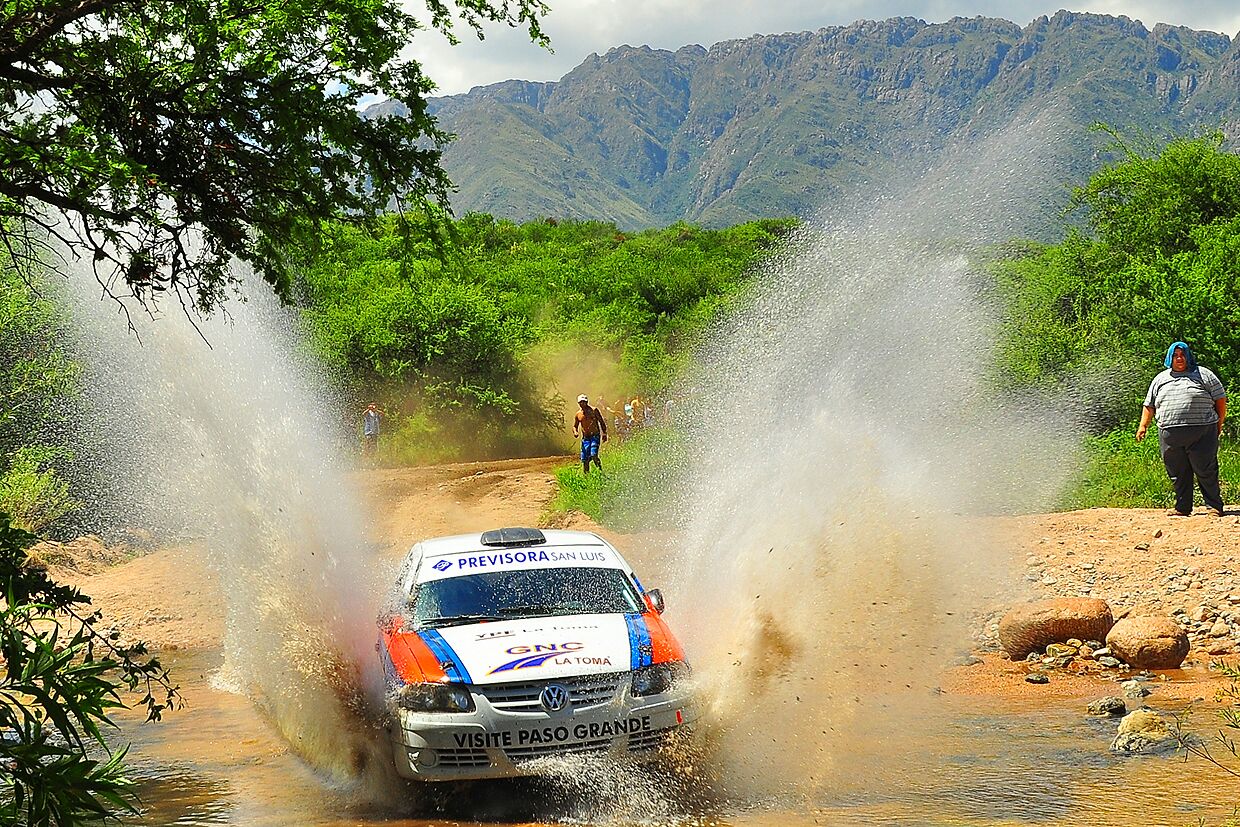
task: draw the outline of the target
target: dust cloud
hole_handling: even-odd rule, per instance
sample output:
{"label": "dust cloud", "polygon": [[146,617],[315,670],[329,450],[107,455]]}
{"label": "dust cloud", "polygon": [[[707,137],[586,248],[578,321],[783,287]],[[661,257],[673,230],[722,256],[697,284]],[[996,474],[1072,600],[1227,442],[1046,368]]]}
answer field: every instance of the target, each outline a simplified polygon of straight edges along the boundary
{"label": "dust cloud", "polygon": [[562,426],[556,433],[555,443],[563,452],[572,452],[571,426],[578,409],[576,398],[583,393],[587,395],[592,405],[598,406],[603,399],[608,406],[619,405],[622,399],[631,398],[639,386],[622,366],[616,352],[586,342],[574,341],[549,341],[533,347],[523,360],[524,366],[537,386],[545,389],[550,401],[549,407],[563,416]]}
{"label": "dust cloud", "polygon": [[[995,386],[989,373],[998,312],[968,257],[982,245],[1024,235],[1062,204],[1063,142],[1055,113],[1044,113],[992,139],[951,153],[895,186],[845,199],[808,224],[787,254],[770,265],[751,304],[714,331],[701,368],[680,394],[690,402],[692,476],[681,503],[679,573],[669,600],[672,622],[684,634],[708,703],[707,739],[729,795],[742,798],[799,795],[865,780],[870,741],[892,738],[917,723],[942,668],[968,647],[967,614],[1011,582],[1006,550],[986,531],[979,515],[1044,508],[1072,470],[1077,434],[1071,415],[1046,403],[1035,407]],[[898,745],[878,751],[887,767],[900,762]]]}

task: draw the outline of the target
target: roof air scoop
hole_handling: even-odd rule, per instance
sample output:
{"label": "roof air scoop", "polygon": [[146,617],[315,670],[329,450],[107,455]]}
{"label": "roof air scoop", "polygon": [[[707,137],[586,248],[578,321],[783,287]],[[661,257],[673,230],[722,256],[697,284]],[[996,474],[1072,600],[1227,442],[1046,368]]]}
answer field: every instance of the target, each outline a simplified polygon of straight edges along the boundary
{"label": "roof air scoop", "polygon": [[532,528],[509,527],[484,532],[481,536],[481,544],[485,546],[500,546],[504,547],[536,545],[545,543],[546,539],[541,530]]}

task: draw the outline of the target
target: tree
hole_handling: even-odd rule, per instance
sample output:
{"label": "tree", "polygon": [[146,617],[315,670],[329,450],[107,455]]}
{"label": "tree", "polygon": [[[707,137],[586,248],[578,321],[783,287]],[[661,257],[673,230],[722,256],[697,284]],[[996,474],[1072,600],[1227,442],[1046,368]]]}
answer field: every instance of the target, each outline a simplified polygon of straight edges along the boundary
{"label": "tree", "polygon": [[[452,40],[454,16],[481,34],[486,21],[524,27],[536,43],[547,44],[538,21],[547,8],[538,0],[425,0],[430,22],[422,23],[396,0],[289,0],[273,3],[248,0],[3,0],[0,22],[0,240],[18,265],[28,269],[46,256],[54,239],[89,260],[97,278],[119,299],[126,290],[143,302],[168,290],[204,311],[216,306],[235,282],[228,265],[233,256],[248,264],[282,295],[289,289],[289,252],[312,245],[322,220],[333,217],[365,218],[391,206],[445,201],[449,183],[438,162],[446,136],[427,112],[427,95],[434,88],[417,63],[400,52],[419,31],[434,28]],[[408,116],[365,117],[358,104],[377,95],[404,104]]]}
{"label": "tree", "polygon": [[1005,379],[1013,384],[1058,389],[1068,385],[1096,428],[1108,429],[1132,417],[1170,342],[1188,341],[1201,363],[1215,369],[1229,388],[1240,378],[1240,311],[1234,298],[1240,286],[1240,157],[1224,149],[1222,135],[1177,139],[1160,148],[1139,153],[1106,128],[1120,157],[1074,191],[1072,206],[1085,210],[1089,230],[1072,229],[1058,246],[1032,246],[998,265],[999,288],[1008,306],[999,367]]}
{"label": "tree", "polygon": [[0,609],[0,647],[5,659],[0,678],[0,824],[68,826],[103,821],[132,806],[132,786],[123,773],[124,750],[110,751],[100,727],[112,725],[108,712],[122,706],[121,689],[140,690],[149,721],[158,719],[164,710],[179,703],[179,692],[157,659],[148,657],[143,644],[121,644],[116,635],[96,628],[101,616],[84,610],[90,601],[74,588],[57,584],[26,555],[35,537],[10,525],[9,516],[0,512],[0,586],[5,601]]}
{"label": "tree", "polygon": [[1146,155],[1129,145],[1111,128],[1101,124],[1094,128],[1113,137],[1111,148],[1121,159],[1097,171],[1084,186],[1074,189],[1072,206],[1087,208],[1089,223],[1099,240],[1121,256],[1149,257],[1152,253],[1168,257],[1194,248],[1193,231],[1240,215],[1240,157],[1222,150],[1226,137],[1219,131],[1203,137],[1174,139],[1161,148],[1151,147]]}

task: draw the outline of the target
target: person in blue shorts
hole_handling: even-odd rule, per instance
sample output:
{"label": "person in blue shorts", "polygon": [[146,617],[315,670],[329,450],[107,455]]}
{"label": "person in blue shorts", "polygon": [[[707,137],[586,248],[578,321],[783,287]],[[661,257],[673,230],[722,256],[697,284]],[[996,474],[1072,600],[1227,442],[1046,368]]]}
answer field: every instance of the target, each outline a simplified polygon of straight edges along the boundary
{"label": "person in blue shorts", "polygon": [[581,436],[581,459],[583,466],[583,474],[589,474],[591,461],[601,471],[601,463],[599,459],[600,442],[606,442],[608,438],[606,421],[599,409],[590,406],[587,395],[583,394],[578,397],[579,410],[575,416],[573,429],[574,437]]}

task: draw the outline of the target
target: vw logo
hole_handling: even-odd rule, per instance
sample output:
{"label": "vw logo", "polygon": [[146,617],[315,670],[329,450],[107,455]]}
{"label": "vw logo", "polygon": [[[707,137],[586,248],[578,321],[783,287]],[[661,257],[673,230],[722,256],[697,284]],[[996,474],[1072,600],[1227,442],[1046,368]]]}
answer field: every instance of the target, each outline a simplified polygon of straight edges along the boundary
{"label": "vw logo", "polygon": [[561,711],[569,706],[570,696],[568,688],[558,684],[550,684],[541,691],[539,698],[541,706],[549,712]]}

